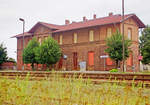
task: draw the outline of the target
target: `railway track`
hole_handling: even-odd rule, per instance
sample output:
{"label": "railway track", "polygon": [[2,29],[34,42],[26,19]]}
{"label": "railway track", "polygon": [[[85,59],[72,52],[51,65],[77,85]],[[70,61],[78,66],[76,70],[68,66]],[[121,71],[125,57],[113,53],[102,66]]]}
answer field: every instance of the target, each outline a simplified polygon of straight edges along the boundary
{"label": "railway track", "polygon": [[24,79],[27,75],[30,77],[30,80],[41,80],[46,78],[50,78],[56,75],[66,78],[82,78],[86,80],[86,79],[90,78],[93,82],[97,84],[104,83],[116,83],[120,84],[125,81],[127,84],[132,85],[133,83],[137,85],[140,83],[147,87],[150,87],[150,74],[145,74],[129,73],[117,73],[101,72],[93,72],[87,71],[89,72],[72,71],[56,71],[52,72],[40,71],[1,71],[0,74],[0,78],[4,78],[15,79],[17,77]]}

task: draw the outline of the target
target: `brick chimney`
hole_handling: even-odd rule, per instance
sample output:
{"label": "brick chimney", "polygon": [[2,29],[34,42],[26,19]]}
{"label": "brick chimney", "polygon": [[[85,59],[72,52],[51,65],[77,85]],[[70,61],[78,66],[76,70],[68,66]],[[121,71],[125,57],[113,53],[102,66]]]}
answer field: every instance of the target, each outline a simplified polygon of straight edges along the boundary
{"label": "brick chimney", "polygon": [[113,14],[113,12],[111,12],[110,11],[109,16],[112,16]]}
{"label": "brick chimney", "polygon": [[93,19],[96,19],[96,14],[94,14],[93,17]]}
{"label": "brick chimney", "polygon": [[84,15],[83,20],[83,21],[87,21],[86,17]]}
{"label": "brick chimney", "polygon": [[70,21],[69,20],[65,20],[65,25],[71,24],[70,23]]}

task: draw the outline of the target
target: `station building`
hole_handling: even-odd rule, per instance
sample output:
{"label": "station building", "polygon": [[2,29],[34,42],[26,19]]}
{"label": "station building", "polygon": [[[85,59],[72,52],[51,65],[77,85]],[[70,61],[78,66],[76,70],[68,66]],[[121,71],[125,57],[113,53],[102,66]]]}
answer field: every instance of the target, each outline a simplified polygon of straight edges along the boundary
{"label": "station building", "polygon": [[[79,67],[80,62],[85,62],[86,64],[86,70],[90,70],[103,71],[109,70],[113,68],[115,68],[115,62],[108,57],[109,58],[101,58],[100,56],[108,55],[105,51],[106,47],[107,49],[106,42],[106,38],[111,36],[113,34],[118,30],[122,33],[122,16],[119,14],[114,15],[113,13],[109,13],[108,16],[104,17],[97,18],[95,14],[93,15],[93,19],[88,19],[85,17],[83,17],[83,20],[79,22],[74,22],[76,21],[70,22],[69,20],[65,20],[65,24],[63,25],[59,25],[41,22],[39,22],[33,26],[30,30],[24,33],[24,40],[25,46],[27,45],[30,40],[34,37],[37,37],[37,39],[40,43],[49,36],[56,40],[59,44],[62,50],[63,55],[67,58],[65,59],[62,57],[59,62],[55,65],[55,69],[58,70],[80,70],[80,65]],[[139,30],[140,28],[144,28],[145,26],[141,20],[134,14],[127,14],[126,16],[125,14],[124,29],[125,37],[126,37],[132,40],[132,44],[130,48],[132,52],[130,53],[130,57],[125,61],[126,69],[126,71],[132,71],[133,65],[135,71],[139,71],[139,60],[138,58],[140,54],[139,53],[139,43],[138,39],[139,35]],[[17,69],[20,70],[22,69],[23,61],[22,62],[23,40],[23,34],[19,34],[14,36],[13,37],[17,38]]]}

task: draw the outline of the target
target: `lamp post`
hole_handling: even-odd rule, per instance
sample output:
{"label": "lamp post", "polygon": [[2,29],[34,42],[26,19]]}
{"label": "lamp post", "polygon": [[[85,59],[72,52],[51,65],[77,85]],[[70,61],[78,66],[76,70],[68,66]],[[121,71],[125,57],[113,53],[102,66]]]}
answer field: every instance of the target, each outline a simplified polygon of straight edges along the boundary
{"label": "lamp post", "polygon": [[[23,22],[23,48],[22,52],[23,54],[24,46],[24,36],[25,24],[25,20],[21,18],[18,19]],[[23,71],[24,69],[24,64],[23,62],[22,68]],[[23,61],[23,57],[22,60]]]}
{"label": "lamp post", "polygon": [[125,57],[125,53],[124,40],[124,0],[122,0],[122,36],[123,34],[122,41],[123,53],[123,73],[125,70],[124,69]]}

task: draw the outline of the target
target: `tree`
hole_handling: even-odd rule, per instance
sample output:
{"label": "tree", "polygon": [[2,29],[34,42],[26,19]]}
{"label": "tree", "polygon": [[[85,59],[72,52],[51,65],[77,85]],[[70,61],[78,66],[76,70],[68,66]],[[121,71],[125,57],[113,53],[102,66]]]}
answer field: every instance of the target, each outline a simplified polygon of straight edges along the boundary
{"label": "tree", "polygon": [[8,57],[7,61],[13,62],[16,63],[15,59],[10,57]]}
{"label": "tree", "polygon": [[3,62],[7,61],[7,48],[5,47],[4,46],[2,42],[0,45],[0,66]]}
{"label": "tree", "polygon": [[50,65],[54,64],[60,59],[61,55],[61,50],[57,42],[57,41],[50,37],[47,38],[47,39],[43,41],[39,49],[36,50],[37,54],[36,52],[37,56],[36,57],[37,61],[39,61],[39,63],[44,64],[45,64],[47,65],[47,69]]}
{"label": "tree", "polygon": [[[104,51],[107,52],[110,58],[116,62],[116,68],[118,68],[119,64],[119,62],[123,60],[123,56],[122,52],[123,54],[122,39],[122,35],[118,30],[115,34],[110,37],[106,39],[106,44],[108,48]],[[131,44],[131,40],[125,39],[124,43],[125,51],[125,58],[126,60],[128,56],[129,58],[129,54],[130,52],[129,47]]]}
{"label": "tree", "polygon": [[36,57],[36,51],[39,47],[39,43],[35,37],[33,38],[32,38],[31,42],[30,40],[26,48],[24,49],[23,54],[23,61],[26,65],[27,64],[31,63],[32,69],[33,71],[34,67],[34,63],[38,63],[38,60],[37,62],[35,55]]}
{"label": "tree", "polygon": [[142,36],[140,36],[140,50],[143,57],[142,63],[147,64],[149,64],[150,62],[150,28],[147,24],[147,26],[142,32]]}

